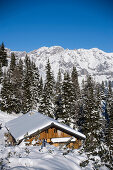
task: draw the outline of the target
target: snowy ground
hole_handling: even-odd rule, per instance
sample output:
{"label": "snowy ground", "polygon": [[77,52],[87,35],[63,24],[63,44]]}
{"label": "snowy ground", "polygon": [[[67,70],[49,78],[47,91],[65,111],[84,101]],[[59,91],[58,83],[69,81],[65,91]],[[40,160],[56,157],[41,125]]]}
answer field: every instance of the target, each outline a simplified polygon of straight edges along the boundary
{"label": "snowy ground", "polygon": [[[0,131],[0,167],[1,169],[14,170],[39,170],[82,170],[80,169],[87,170],[93,170],[92,164],[90,163],[87,167],[83,168],[82,169],[79,165],[81,161],[86,159],[86,157],[84,154],[82,155],[79,154],[78,150],[74,150],[70,152],[66,155],[66,151],[64,150],[60,150],[58,149],[60,148],[49,145],[45,146],[47,147],[42,149],[38,146],[25,146],[24,142],[23,144],[22,142],[19,146],[11,147],[5,147],[4,137],[4,133],[8,130],[5,129],[5,122],[6,122],[19,116],[21,115],[9,115],[3,112],[0,112],[0,125],[2,122],[2,128]],[[99,169],[102,170],[108,170],[104,167],[103,167]],[[2,167],[1,165],[2,163]]]}

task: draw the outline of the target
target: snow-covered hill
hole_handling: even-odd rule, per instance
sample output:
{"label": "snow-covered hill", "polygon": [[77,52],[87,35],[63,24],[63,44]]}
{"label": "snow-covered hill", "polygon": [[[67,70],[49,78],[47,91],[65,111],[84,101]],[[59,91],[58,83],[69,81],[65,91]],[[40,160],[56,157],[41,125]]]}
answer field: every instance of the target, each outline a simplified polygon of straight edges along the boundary
{"label": "snow-covered hill", "polygon": [[[54,72],[55,78],[57,75],[59,67],[60,68],[62,72],[62,73],[66,71],[71,71],[73,66],[74,65],[75,65],[79,74],[79,77],[80,79],[84,77],[84,75],[89,74],[91,74],[97,82],[98,81],[113,80],[113,53],[107,53],[103,51],[96,48],[88,49],[90,50],[82,49],[77,49],[73,50],[65,49],[59,46],[54,46],[50,47],[42,47],[36,50],[32,51],[28,53],[24,51],[24,52],[17,51],[13,51],[19,59],[20,57],[23,59],[24,59],[26,54],[28,54],[28,56],[35,61],[36,64],[39,68],[40,72],[44,78],[45,72],[45,66],[47,62],[48,58],[49,58],[53,72]],[[8,48],[8,54],[10,55],[12,51],[11,52]]]}

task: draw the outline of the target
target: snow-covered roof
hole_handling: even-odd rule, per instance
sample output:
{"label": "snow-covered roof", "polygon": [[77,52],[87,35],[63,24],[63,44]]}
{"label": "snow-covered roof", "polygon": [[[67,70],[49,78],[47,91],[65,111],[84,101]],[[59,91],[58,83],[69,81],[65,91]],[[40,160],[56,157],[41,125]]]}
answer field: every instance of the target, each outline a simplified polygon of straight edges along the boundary
{"label": "snow-covered roof", "polygon": [[30,111],[30,112],[10,121],[6,123],[6,127],[14,138],[15,138],[16,141],[19,141],[25,137],[25,135],[27,135],[29,136],[34,133],[47,127],[53,125],[51,126],[55,126],[65,130],[68,132],[72,133],[74,137],[75,136],[76,136],[82,139],[83,139],[87,138],[81,133],[73,129],[66,125],[59,123],[58,121],[51,118],[36,111]]}

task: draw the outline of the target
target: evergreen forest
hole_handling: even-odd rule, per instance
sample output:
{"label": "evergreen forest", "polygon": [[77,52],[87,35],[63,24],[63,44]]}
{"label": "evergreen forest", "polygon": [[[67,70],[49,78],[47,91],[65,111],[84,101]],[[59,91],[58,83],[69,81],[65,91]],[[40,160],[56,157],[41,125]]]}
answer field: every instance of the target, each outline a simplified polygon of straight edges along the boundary
{"label": "evergreen forest", "polygon": [[100,84],[96,82],[92,79],[91,75],[86,75],[86,79],[82,81],[81,86],[78,81],[78,74],[76,69],[73,65],[72,72],[65,72],[63,76],[59,68],[57,78],[56,80],[52,71],[50,63],[48,59],[45,69],[45,79],[40,75],[39,70],[36,66],[34,62],[30,60],[29,56],[26,55],[24,62],[21,58],[17,60],[17,58],[14,53],[11,53],[11,57],[8,56],[5,48],[3,42],[0,46],[0,96],[0,110],[9,114],[15,113],[16,114],[22,113],[24,114],[31,110],[36,110],[43,114],[51,117],[76,129],[86,135],[86,139],[80,151],[81,153],[85,152],[87,155],[87,160],[81,163],[81,166],[86,166],[90,160],[94,161],[95,167],[100,167],[99,163],[96,159],[97,155],[101,161],[101,164],[106,165],[110,169],[112,169],[113,155],[113,93],[111,83],[111,81],[107,82],[107,88],[104,81]]}

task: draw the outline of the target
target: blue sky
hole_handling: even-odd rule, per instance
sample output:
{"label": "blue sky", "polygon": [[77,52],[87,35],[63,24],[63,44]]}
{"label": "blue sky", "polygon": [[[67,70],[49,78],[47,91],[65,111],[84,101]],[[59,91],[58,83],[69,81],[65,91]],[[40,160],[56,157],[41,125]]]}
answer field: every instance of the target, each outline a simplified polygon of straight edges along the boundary
{"label": "blue sky", "polygon": [[111,0],[67,0],[8,0],[0,2],[0,43],[3,41],[6,47],[10,48],[11,50],[30,51],[39,48],[43,46],[47,46],[49,47],[54,45],[57,46],[61,46],[64,48],[74,49],[83,48],[89,49],[90,48],[98,48],[103,50],[107,52],[113,52],[113,1]]}

